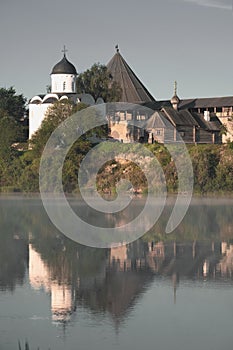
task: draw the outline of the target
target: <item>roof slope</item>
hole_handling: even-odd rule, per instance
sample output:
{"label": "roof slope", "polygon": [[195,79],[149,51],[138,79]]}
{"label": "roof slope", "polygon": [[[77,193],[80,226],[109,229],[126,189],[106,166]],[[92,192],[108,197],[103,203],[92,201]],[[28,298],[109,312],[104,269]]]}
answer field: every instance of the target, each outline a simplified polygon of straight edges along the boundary
{"label": "roof slope", "polygon": [[145,123],[144,127],[148,130],[148,129],[165,128],[173,128],[172,124],[168,121],[165,115],[161,112],[155,111],[155,112]]}
{"label": "roof slope", "polygon": [[192,114],[187,110],[177,111],[175,110],[171,107],[166,107],[162,109],[162,110],[166,115],[171,122],[172,122],[174,126],[198,126],[198,122],[197,122]]}
{"label": "roof slope", "polygon": [[233,106],[233,96],[227,96],[229,97],[224,97],[206,98],[186,99],[182,100],[179,105],[179,108],[183,109],[198,108],[218,107],[229,107]]}
{"label": "roof slope", "polygon": [[[179,107],[179,110],[190,109],[195,109],[199,108],[201,109],[212,108],[216,107],[217,108],[225,107],[229,107],[233,106],[233,96],[227,96],[229,97],[224,97],[204,98],[184,99],[180,100],[178,107]],[[172,106],[170,100],[166,100],[162,101],[158,101],[147,103],[145,105],[154,110],[158,109],[158,110],[164,107],[170,107]]]}
{"label": "roof slope", "polygon": [[112,76],[114,81],[116,81],[120,86],[122,90],[121,102],[136,103],[140,103],[154,101],[156,100],[154,98],[138,78],[118,51],[116,53],[107,65],[108,70]]}
{"label": "roof slope", "polygon": [[192,113],[192,114],[195,118],[201,128],[206,130],[213,131],[220,131],[221,129],[222,124],[219,119],[218,119],[214,113],[212,113],[210,114],[211,118],[210,121],[207,121],[205,120],[203,115],[196,113]]}

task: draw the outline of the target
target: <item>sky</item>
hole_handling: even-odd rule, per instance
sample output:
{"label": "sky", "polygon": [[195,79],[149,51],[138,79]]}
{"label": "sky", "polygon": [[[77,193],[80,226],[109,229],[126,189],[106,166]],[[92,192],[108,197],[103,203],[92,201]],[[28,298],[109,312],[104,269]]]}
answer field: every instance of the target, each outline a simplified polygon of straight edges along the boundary
{"label": "sky", "polygon": [[233,19],[232,0],[114,0],[82,0],[1,0],[0,9],[0,43],[1,47],[0,70],[0,87],[7,87],[14,86],[17,93],[22,93],[28,99],[35,95],[46,93],[46,85],[50,84],[50,74],[53,67],[62,57],[62,49],[65,44],[68,50],[67,57],[75,66],[79,73],[89,68],[95,63],[107,64],[115,52],[115,45],[118,44],[122,55],[156,100],[169,99],[173,96],[174,80],[178,82],[178,94],[180,98],[227,96],[233,95]]}

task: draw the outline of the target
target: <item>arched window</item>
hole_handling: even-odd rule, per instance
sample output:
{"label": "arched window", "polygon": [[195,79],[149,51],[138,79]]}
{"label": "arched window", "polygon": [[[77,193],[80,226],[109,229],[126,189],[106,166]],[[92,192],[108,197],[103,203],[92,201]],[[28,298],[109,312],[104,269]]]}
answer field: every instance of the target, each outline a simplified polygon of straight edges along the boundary
{"label": "arched window", "polygon": [[63,82],[63,91],[65,91],[66,87],[66,82]]}

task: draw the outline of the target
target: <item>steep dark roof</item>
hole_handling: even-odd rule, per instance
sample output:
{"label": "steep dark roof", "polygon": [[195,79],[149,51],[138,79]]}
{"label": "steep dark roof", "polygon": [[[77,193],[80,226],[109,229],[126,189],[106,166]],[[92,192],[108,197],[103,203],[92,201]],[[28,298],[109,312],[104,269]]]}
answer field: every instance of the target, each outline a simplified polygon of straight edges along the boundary
{"label": "steep dark roof", "polygon": [[76,69],[73,64],[68,61],[65,55],[64,56],[61,61],[56,64],[53,68],[51,74],[72,74],[77,75],[77,73]]}
{"label": "steep dark roof", "polygon": [[[228,96],[230,97],[226,97],[204,98],[186,99],[180,100],[180,101],[178,106],[179,110],[190,109],[195,109],[199,108],[201,109],[219,107],[219,108],[224,107],[229,107],[233,106],[233,96]],[[163,101],[158,101],[146,103],[145,105],[150,108],[156,110],[160,109],[164,107],[171,107],[171,103],[168,99]]]}
{"label": "steep dark roof", "polygon": [[206,98],[186,99],[180,101],[179,106],[179,108],[184,109],[201,108],[225,107],[229,107],[233,106],[233,96],[228,96],[230,97],[224,97]]}
{"label": "steep dark roof", "polygon": [[112,76],[114,81],[116,81],[120,86],[122,90],[121,102],[137,103],[141,103],[146,102],[155,101],[154,97],[153,97],[138,78],[118,51],[117,52],[110,61],[107,65],[108,70]]}
{"label": "steep dark roof", "polygon": [[205,120],[203,115],[196,113],[192,113],[192,114],[198,123],[201,128],[210,131],[220,131],[222,125],[220,121],[216,116],[215,114],[210,114],[210,121],[207,121]]}
{"label": "steep dark roof", "polygon": [[206,121],[203,114],[202,114],[191,112],[187,110],[183,110],[177,111],[172,108],[167,107],[162,109],[162,111],[165,115],[167,119],[171,121],[172,124],[176,127],[189,126],[193,126],[201,128],[208,131],[220,131],[221,127],[221,123],[214,113],[213,115],[213,112],[210,116],[210,121]]}
{"label": "steep dark roof", "polygon": [[165,128],[172,128],[172,126],[170,122],[167,119],[164,113],[162,112],[155,111],[153,115],[146,121],[144,126],[148,131],[148,129]]}
{"label": "steep dark roof", "polygon": [[166,114],[166,115],[171,122],[172,122],[174,126],[199,126],[198,122],[196,120],[192,114],[187,110],[177,111],[175,109],[167,107],[166,107],[161,110]]}

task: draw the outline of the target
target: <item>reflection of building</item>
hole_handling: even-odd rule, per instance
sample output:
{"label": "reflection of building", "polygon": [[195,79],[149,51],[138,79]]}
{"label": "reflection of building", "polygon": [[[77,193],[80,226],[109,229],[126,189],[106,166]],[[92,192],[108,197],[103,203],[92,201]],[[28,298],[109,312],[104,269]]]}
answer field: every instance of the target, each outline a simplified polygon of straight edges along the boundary
{"label": "reflection of building", "polygon": [[149,242],[148,245],[148,252],[146,260],[149,267],[152,271],[157,272],[159,271],[162,265],[165,258],[165,247],[163,242],[159,242],[155,244],[153,242]]}
{"label": "reflection of building", "polygon": [[[89,250],[78,247],[79,257],[77,262],[77,254],[73,255],[74,263],[66,266],[66,260],[73,256],[68,254],[59,267],[60,270],[65,265],[64,273],[60,275],[59,283],[56,273],[44,263],[40,254],[36,252],[30,243],[29,248],[29,277],[32,287],[36,289],[43,288],[51,295],[51,304],[52,320],[62,322],[69,320],[77,305],[88,309],[95,313],[106,313],[111,315],[117,330],[119,325],[129,313],[132,307],[143,294],[151,283],[158,278],[169,284],[173,290],[175,303],[178,287],[183,279],[214,280],[231,277],[233,269],[233,246],[225,243],[203,242],[155,242],[151,241],[147,243],[142,240],[139,240],[130,244],[110,249],[100,259],[99,252],[90,256]],[[67,275],[71,276],[72,284],[68,282]]]}
{"label": "reflection of building", "polygon": [[29,278],[30,284],[33,288],[34,289],[38,290],[39,289],[44,288],[46,292],[50,292],[50,276],[48,267],[45,264],[41,258],[40,254],[34,250],[31,244],[29,244]]}
{"label": "reflection of building", "polygon": [[112,248],[111,247],[110,256],[110,264],[112,264],[117,265],[119,269],[125,271],[123,270],[131,269],[131,261],[128,257],[127,250],[127,245],[126,245],[118,247]]}
{"label": "reflection of building", "polygon": [[69,320],[70,316],[74,310],[75,308],[75,295],[72,291],[72,290],[71,286],[67,286],[66,284],[62,284],[60,285],[54,281],[51,284],[51,309],[54,321],[65,321]]}
{"label": "reflection of building", "polygon": [[32,288],[37,290],[43,288],[47,292],[51,294],[51,305],[52,319],[55,321],[65,321],[69,320],[71,314],[75,308],[75,293],[72,288],[72,286],[68,285],[63,282],[59,283],[55,280],[51,278],[51,274],[48,266],[44,262],[41,257],[39,253],[35,251],[31,244],[29,244],[29,280]]}
{"label": "reflection of building", "polygon": [[233,245],[231,244],[228,245],[226,242],[222,242],[221,247],[222,252],[223,256],[219,263],[218,267],[221,272],[221,275],[225,276],[229,275],[230,277],[233,273]]}

